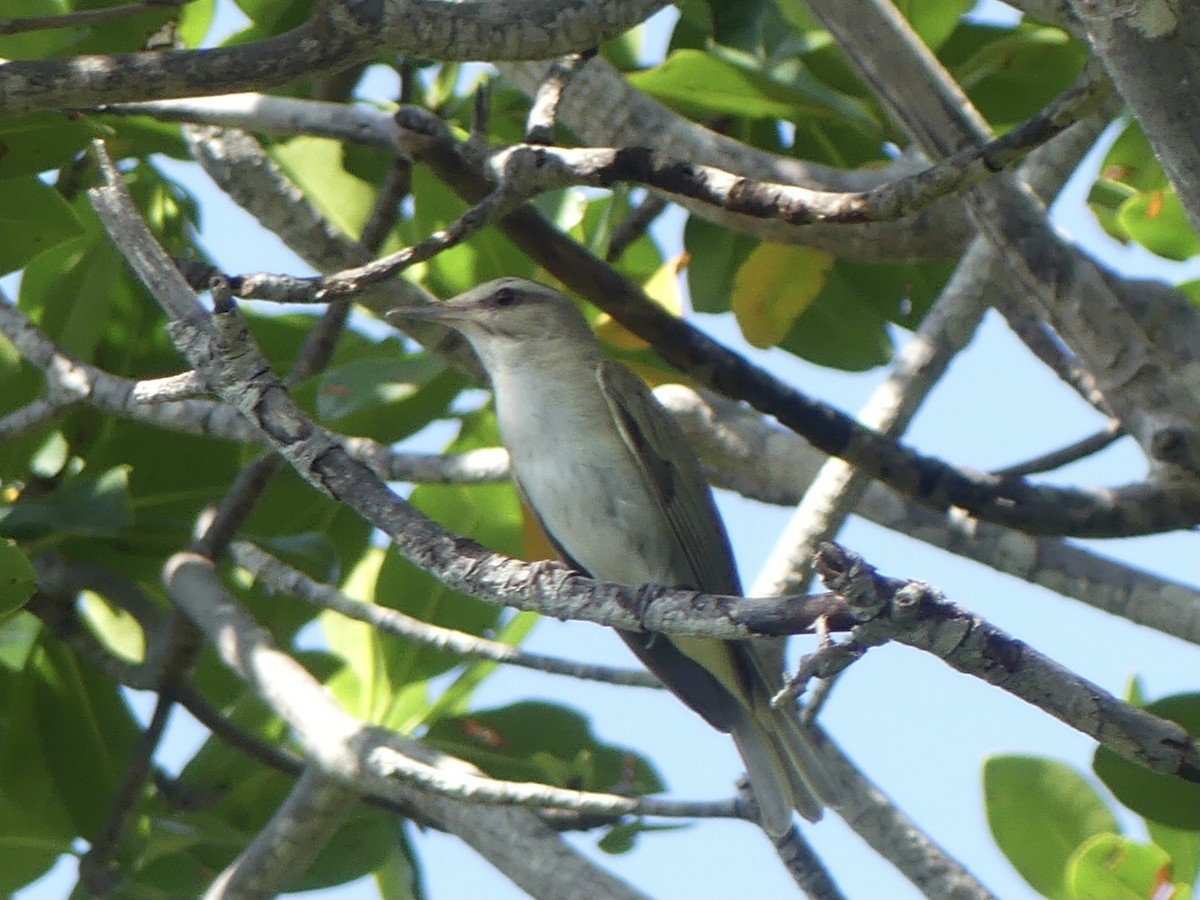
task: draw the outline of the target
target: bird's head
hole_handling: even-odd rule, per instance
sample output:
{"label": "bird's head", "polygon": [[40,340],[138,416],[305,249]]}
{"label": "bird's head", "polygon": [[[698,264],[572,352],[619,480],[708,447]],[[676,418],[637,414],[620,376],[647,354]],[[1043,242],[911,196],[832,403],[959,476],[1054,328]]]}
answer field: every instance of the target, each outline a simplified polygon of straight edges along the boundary
{"label": "bird's head", "polygon": [[389,320],[419,319],[439,322],[458,331],[470,342],[486,368],[492,371],[499,365],[509,366],[527,361],[536,364],[539,360],[579,358],[583,361],[599,360],[600,351],[593,335],[581,313],[569,299],[551,288],[522,278],[506,277],[487,282],[440,304],[394,309],[387,313]]}

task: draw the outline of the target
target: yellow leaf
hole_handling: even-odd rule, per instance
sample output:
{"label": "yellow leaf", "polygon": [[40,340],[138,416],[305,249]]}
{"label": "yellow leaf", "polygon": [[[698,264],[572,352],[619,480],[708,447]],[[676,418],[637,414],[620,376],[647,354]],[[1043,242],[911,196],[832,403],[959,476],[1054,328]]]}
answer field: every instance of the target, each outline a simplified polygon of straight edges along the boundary
{"label": "yellow leaf", "polygon": [[[643,284],[643,289],[654,302],[678,317],[682,312],[682,300],[679,283],[679,275],[690,259],[690,254],[683,253],[667,261]],[[640,350],[648,347],[648,343],[628,330],[606,313],[602,313],[596,321],[595,330],[600,339],[617,348],[628,350]]]}
{"label": "yellow leaf", "polygon": [[735,278],[731,306],[743,334],[749,343],[760,348],[773,347],[786,336],[799,318],[824,287],[827,275],[835,259],[830,253],[799,246],[764,243],[757,247],[740,267]]}

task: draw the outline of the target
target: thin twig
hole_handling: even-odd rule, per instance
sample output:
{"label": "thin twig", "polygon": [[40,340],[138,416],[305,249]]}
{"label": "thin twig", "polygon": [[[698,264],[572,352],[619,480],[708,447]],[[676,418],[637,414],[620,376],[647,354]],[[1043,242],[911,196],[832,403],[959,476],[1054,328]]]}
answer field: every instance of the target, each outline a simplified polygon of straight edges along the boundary
{"label": "thin twig", "polygon": [[641,203],[631,211],[613,230],[605,256],[606,262],[615,263],[628,248],[648,231],[651,224],[666,208],[669,203],[659,194],[647,194]]}
{"label": "thin twig", "polygon": [[161,10],[178,8],[194,1],[192,0],[144,0],[140,2],[93,10],[82,10],[53,15],[27,17],[0,20],[0,35],[5,35],[60,28],[75,28],[118,20]]}
{"label": "thin twig", "polygon": [[1095,433],[1061,448],[1033,458],[1001,469],[993,470],[992,474],[1000,478],[1015,477],[1023,477],[1033,474],[1051,471],[1086,458],[1105,449],[1126,434],[1119,421],[1111,420],[1104,428]]}
{"label": "thin twig", "polygon": [[661,682],[647,671],[586,664],[522,651],[512,646],[421,621],[394,609],[353,600],[334,588],[317,582],[247,542],[235,542],[230,548],[231,556],[237,564],[276,590],[288,593],[357,621],[365,622],[380,630],[422,645],[457,654],[582,679],[627,686],[662,688]]}
{"label": "thin twig", "polygon": [[116,857],[125,830],[139,804],[139,798],[145,783],[152,771],[154,755],[163,736],[173,705],[173,698],[166,692],[159,694],[151,720],[139,737],[127,761],[121,781],[108,805],[108,814],[103,825],[79,863],[79,881],[91,897],[107,897],[116,889],[119,878]]}

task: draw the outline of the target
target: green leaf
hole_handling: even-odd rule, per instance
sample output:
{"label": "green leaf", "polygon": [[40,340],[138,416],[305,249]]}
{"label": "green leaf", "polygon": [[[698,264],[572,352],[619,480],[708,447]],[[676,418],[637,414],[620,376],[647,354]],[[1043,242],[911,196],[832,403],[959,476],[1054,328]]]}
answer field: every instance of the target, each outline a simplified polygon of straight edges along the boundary
{"label": "green leaf", "polygon": [[801,246],[765,243],[759,245],[740,267],[735,278],[731,305],[741,331],[749,343],[761,349],[776,345],[787,335],[825,287],[827,275],[833,264],[833,257],[828,253]]}
{"label": "green leaf", "polygon": [[87,361],[91,360],[107,326],[114,302],[112,290],[116,285],[120,265],[113,249],[102,245],[89,236],[60,243],[30,260],[24,271],[19,294],[19,305],[62,349]]}
{"label": "green leaf", "polygon": [[1170,183],[1158,160],[1154,150],[1136,120],[1131,119],[1107,152],[1100,168],[1099,178],[1126,186],[1137,192],[1145,192],[1169,188]]}
{"label": "green leaf", "polygon": [[[452,590],[394,553],[389,553],[383,561],[371,599],[426,622],[480,636],[495,627],[501,616],[500,608]],[[514,489],[508,484],[470,486],[422,486],[412,493],[412,503],[452,531],[473,537],[486,545],[515,552],[520,538],[520,511]],[[462,663],[457,655],[409,642],[393,635],[373,635],[372,640],[380,641],[379,658],[384,683],[378,686],[377,699],[370,707],[371,719],[407,733],[427,716],[429,709],[424,699],[424,682]],[[403,689],[422,684],[417,705],[404,702]]]}
{"label": "green leaf", "polygon": [[55,838],[39,834],[38,811],[16,808],[0,794],[0,814],[5,824],[0,827],[0,890],[6,898],[27,886],[48,872],[62,854],[69,852],[71,846],[68,838]]}
{"label": "green leaf", "polygon": [[184,45],[192,48],[199,47],[209,32],[215,18],[216,10],[216,0],[193,0],[178,10],[178,27],[177,31],[179,38]]}
{"label": "green leaf", "polygon": [[378,357],[360,359],[330,368],[320,378],[316,393],[317,414],[340,433],[367,436],[385,443],[392,443],[410,436],[445,414],[466,383],[462,375],[448,368],[443,360],[432,354],[405,355],[398,341],[386,341],[380,348]]}
{"label": "green leaf", "polygon": [[73,211],[58,192],[34,176],[27,175],[0,180],[0,275],[22,268],[34,256],[81,234],[83,230]]}
{"label": "green leaf", "polygon": [[636,838],[640,830],[636,823],[622,823],[610,828],[598,844],[599,849],[611,855],[617,855],[626,853],[632,850],[636,843]]}
{"label": "green leaf", "polygon": [[384,864],[391,849],[396,845],[398,824],[394,814],[377,809],[359,807],[348,821],[340,827],[307,867],[288,887],[289,892],[320,890],[349,882],[368,874]]}
{"label": "green leaf", "polygon": [[1024,879],[1039,892],[1053,900],[1065,900],[1070,897],[1067,867],[1072,854],[1088,839],[1099,834],[1120,832],[1119,826],[1103,800],[1081,775],[1065,764],[1052,760],[1026,756],[993,756],[985,762],[983,773],[986,812],[989,826],[998,846]]}
{"label": "green leaf", "polygon": [[765,15],[773,4],[768,0],[711,0],[711,34],[716,43],[724,47],[735,48],[750,53],[757,53],[761,48],[763,33],[762,26]]}
{"label": "green leaf", "polygon": [[339,565],[338,555],[328,535],[322,532],[311,531],[264,538],[259,541],[262,548],[294,568],[298,569],[316,580],[328,582],[337,577]]}
{"label": "green leaf", "polygon": [[[352,715],[372,723],[380,723],[389,718],[395,729],[404,732],[404,718],[411,722],[418,721],[427,707],[427,687],[423,682],[409,683],[401,673],[394,678],[388,669],[387,636],[368,624],[327,611],[317,616],[326,640],[332,652],[346,661],[346,665],[334,672],[326,685],[343,708]],[[378,583],[387,551],[371,546],[356,562],[341,583],[340,589],[351,598],[370,604],[380,592]]]}
{"label": "green leaf", "polygon": [[[427,721],[433,721],[444,715],[459,715],[465,713],[476,690],[501,664],[487,660],[477,660],[468,664],[454,681],[441,694],[426,714]],[[511,617],[491,638],[495,642],[516,646],[520,645],[540,620],[540,616],[532,612],[520,612]]]}
{"label": "green leaf", "polygon": [[1124,696],[1125,701],[1138,707],[1145,706],[1146,701],[1145,692],[1145,686],[1140,675],[1135,674],[1129,678]]}
{"label": "green leaf", "polygon": [[[892,345],[886,329],[886,319],[861,298],[838,290],[825,292],[811,304],[779,346],[793,354],[817,364],[849,371],[863,371],[890,361],[892,354]],[[837,279],[835,271],[831,279],[831,284]]]}
{"label": "green leaf", "polygon": [[[473,236],[471,240],[442,252],[427,262],[413,267],[407,271],[436,295],[446,297],[458,294],[488,280],[506,275],[532,277],[536,269],[532,261],[496,229],[488,228]],[[466,205],[459,196],[424,167],[417,167],[412,174],[412,191],[415,209],[412,217],[398,229],[401,237],[408,244],[415,243],[451,223],[467,209]]]}
{"label": "green leaf", "polygon": [[684,245],[691,257],[686,273],[692,307],[696,312],[721,313],[729,311],[736,273],[758,244],[755,239],[715,225],[695,215],[688,217],[684,232]]}
{"label": "green leaf", "polygon": [[[121,545],[110,548],[93,543],[88,548],[89,557],[143,583],[158,585],[162,559],[189,541],[197,514],[221,492],[226,491],[244,462],[237,447],[230,442],[172,432],[143,423],[109,420],[105,429],[96,432],[94,422],[88,421],[88,440],[75,440],[75,452],[87,455],[90,467],[102,469],[121,467],[128,471],[128,490],[133,519],[131,525],[123,531]],[[293,529],[297,519],[311,512],[307,506],[293,513]]]}
{"label": "green leaf", "polygon": [[1079,75],[1086,57],[1083,47],[1060,29],[1028,22],[1010,27],[963,21],[940,48],[939,56],[966,89],[970,98],[996,130],[1001,132],[1038,112],[1052,99],[1072,84]]}
{"label": "green leaf", "polygon": [[113,536],[121,533],[131,524],[132,516],[128,487],[129,468],[120,465],[97,476],[84,474],[68,479],[57,490],[33,500],[23,500],[0,510],[0,534],[23,539],[68,536]]}
{"label": "green leaf", "polygon": [[1117,223],[1130,238],[1157,255],[1173,260],[1184,261],[1200,252],[1200,241],[1191,226],[1184,209],[1174,190],[1157,190],[1142,193],[1130,198],[1117,211]]}
{"label": "green leaf", "polygon": [[896,4],[897,8],[907,19],[926,45],[935,50],[949,37],[958,26],[960,18],[975,5],[974,0],[903,0]]}
{"label": "green leaf", "polygon": [[81,663],[61,646],[47,641],[30,661],[38,679],[35,689],[35,715],[44,744],[46,758],[59,796],[70,814],[78,835],[93,836],[109,814],[113,794],[124,772],[138,732],[138,727],[122,698],[118,684]]}
{"label": "green leaf", "polygon": [[1086,900],[1147,900],[1161,896],[1172,883],[1170,861],[1165,851],[1153,845],[1139,844],[1115,834],[1099,834],[1090,839],[1078,849],[1069,862],[1068,883],[1071,897]]}
{"label": "green leaf", "polygon": [[[149,37],[155,34],[178,15],[177,8],[170,6],[147,5],[134,14],[70,29],[72,37],[71,51],[73,55],[124,53],[141,50]],[[99,0],[76,0],[66,5],[68,9],[92,9],[105,7],[109,5]]]}
{"label": "green leaf", "polygon": [[297,27],[310,17],[312,4],[307,0],[295,0],[289,3],[281,4],[273,0],[237,0],[237,6],[245,16],[261,28],[265,35],[278,33]]}
{"label": "green leaf", "polygon": [[357,239],[374,205],[379,176],[383,175],[386,159],[381,152],[374,152],[376,164],[375,181],[367,180],[348,170],[345,164],[346,151],[341,143],[330,139],[300,136],[270,146],[270,155],[301,189],[312,203],[347,236]]}
{"label": "green leaf", "polygon": [[611,827],[597,845],[600,850],[611,855],[619,855],[633,850],[636,844],[636,839],[642,834],[650,832],[676,831],[690,827],[687,823],[649,825],[643,820],[637,820],[632,822],[622,822]]}
{"label": "green leaf", "polygon": [[440,719],[429,728],[426,740],[451,754],[470,761],[494,777],[514,781],[532,781],[576,789],[604,791],[617,789],[634,794],[654,793],[663,790],[661,779],[648,760],[630,750],[601,742],[591,730],[585,717],[573,710],[551,703],[527,701],[496,709],[475,711],[461,716]]}
{"label": "green leaf", "polygon": [[36,585],[36,573],[30,560],[14,541],[0,538],[0,627],[19,610],[21,610],[32,594]]}
{"label": "green leaf", "polygon": [[[48,736],[42,733],[39,722],[39,679],[33,664],[25,665],[37,651],[36,644],[29,651],[10,656],[6,647],[0,671],[0,893],[6,896],[33,881],[50,868],[61,854],[69,852],[72,840],[77,834],[48,761],[46,743]],[[24,614],[5,624],[0,630],[7,644],[16,623],[23,623],[25,633],[32,631],[35,642],[41,632],[40,623],[30,615]]]}
{"label": "green leaf", "polygon": [[113,655],[135,664],[143,662],[145,657],[145,635],[138,620],[125,609],[112,603],[106,598],[91,591],[84,591],[80,599],[79,610],[81,619],[86,622],[99,640]]}
{"label": "green leaf", "polygon": [[426,896],[422,881],[420,861],[413,848],[406,828],[399,829],[398,838],[388,850],[388,854],[375,872],[375,877],[381,898],[385,900],[425,900]]}
{"label": "green leaf", "polygon": [[6,669],[12,672],[19,672],[25,668],[29,657],[36,647],[42,628],[41,621],[29,612],[19,612],[0,624],[0,670]]}
{"label": "green leaf", "polygon": [[[20,117],[0,120],[0,179],[9,179],[19,176],[31,176],[65,165],[87,146],[90,140],[101,133],[89,118],[70,118],[58,112],[34,112]],[[0,198],[7,195],[7,188],[0,184]]]}
{"label": "green leaf", "polygon": [[[1093,756],[1093,771],[1124,805],[1148,819],[1171,827],[1192,831],[1200,830],[1200,785],[1175,776],[1153,772],[1112,752],[1100,745]],[[1200,693],[1188,693],[1165,697],[1145,706],[1146,711],[1178,723],[1193,737],[1200,736]]]}
{"label": "green leaf", "polygon": [[1175,881],[1187,885],[1194,885],[1200,872],[1200,831],[1176,829],[1147,819],[1146,823],[1149,834],[1155,845],[1162,848],[1170,857]]}
{"label": "green leaf", "polygon": [[[209,861],[198,859],[196,852],[182,852],[156,854],[131,873],[131,880],[136,880],[138,900],[169,900],[174,897],[197,896],[211,883],[213,873],[216,869]],[[186,845],[191,851],[198,842],[201,830],[193,826],[190,830],[197,833],[197,838]],[[159,827],[151,834],[151,841],[163,833],[164,829]],[[170,823],[178,827],[183,826],[184,822],[177,821]],[[242,838],[247,841],[250,836],[246,835]]]}
{"label": "green leaf", "polygon": [[[259,807],[259,799],[289,782],[289,776],[264,767],[261,763],[215,736],[208,738],[187,762],[180,774],[180,781],[196,790],[210,793],[216,802],[209,811],[237,822],[249,830],[256,828],[270,813],[270,806]],[[222,715],[230,726],[270,744],[282,743],[288,732],[286,726],[242,683],[233,679],[233,696],[217,701]],[[201,678],[207,697],[226,693],[211,691],[211,679]],[[204,667],[220,665],[208,659]]]}
{"label": "green leaf", "polygon": [[825,105],[815,101],[799,90],[776,81],[768,76],[701,51],[684,49],[672,52],[662,64],[654,68],[626,76],[633,86],[685,115],[701,119],[714,115],[730,115],[754,119],[776,119],[795,121],[812,117],[831,117],[835,114]]}
{"label": "green leaf", "polygon": [[1187,298],[1193,306],[1200,308],[1200,280],[1189,280],[1176,286]]}
{"label": "green leaf", "polygon": [[[431,712],[427,681],[462,663],[458,656],[402,639],[326,613],[322,618],[331,647],[349,661],[347,669],[339,673],[331,687],[342,701],[362,717],[406,733],[421,724]],[[453,591],[393,551],[383,554],[375,551],[364,556],[348,577],[343,588],[352,596],[396,609],[422,621],[478,635],[495,628],[503,615],[498,607]],[[514,486],[505,483],[486,485],[422,485],[413,491],[409,502],[453,532],[469,536],[484,545],[515,556],[521,552],[523,516]],[[464,418],[462,431],[448,450],[458,452],[498,443],[493,416],[478,414]]]}
{"label": "green leaf", "polygon": [[[54,28],[22,32],[8,35],[0,35],[0,57],[8,59],[39,59],[48,57],[57,53],[78,39],[78,28]],[[62,4],[53,0],[25,0],[19,13],[24,17],[61,15],[64,9]],[[5,13],[11,16],[16,12]]]}
{"label": "green leaf", "polygon": [[[298,536],[319,533],[325,536],[340,563],[339,573],[359,559],[370,543],[371,527],[361,516],[347,506],[319,493],[289,467],[274,478],[246,525],[245,533],[258,543],[267,543],[276,538],[298,539]],[[304,547],[304,553],[292,560],[315,577],[324,577],[329,572],[311,568],[305,561],[309,549]],[[281,601],[263,595],[260,612],[264,614]],[[323,558],[323,550],[311,560],[318,565]]]}

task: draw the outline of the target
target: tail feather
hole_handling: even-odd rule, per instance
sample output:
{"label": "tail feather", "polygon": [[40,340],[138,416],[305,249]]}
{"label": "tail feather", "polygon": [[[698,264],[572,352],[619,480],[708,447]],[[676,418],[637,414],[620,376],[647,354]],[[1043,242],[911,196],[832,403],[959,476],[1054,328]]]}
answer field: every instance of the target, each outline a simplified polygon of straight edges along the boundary
{"label": "tail feather", "polygon": [[793,810],[812,823],[820,819],[824,805],[836,802],[829,779],[815,747],[792,711],[767,708],[747,715],[734,723],[731,733],[745,763],[762,819],[762,825],[772,837],[780,837],[791,826]]}
{"label": "tail feather", "polygon": [[770,652],[773,648],[741,645],[741,657],[755,675],[750,680],[749,708],[742,707],[743,713],[731,730],[745,762],[766,829],[774,838],[782,835],[790,826],[793,809],[810,822],[819,821],[824,805],[838,805],[837,792],[808,731],[801,722],[794,704],[773,707],[770,702],[771,693],[781,680],[782,654]]}
{"label": "tail feather", "polygon": [[[748,718],[734,725],[731,733],[745,764],[760,814],[762,827],[774,838],[782,836],[791,827],[793,811],[798,805],[794,801],[793,780],[786,764],[770,736],[762,732],[756,722]],[[820,808],[818,804],[815,815],[820,816]]]}

